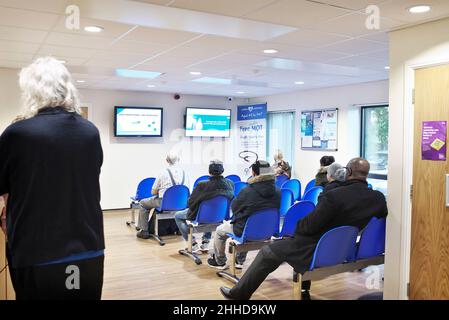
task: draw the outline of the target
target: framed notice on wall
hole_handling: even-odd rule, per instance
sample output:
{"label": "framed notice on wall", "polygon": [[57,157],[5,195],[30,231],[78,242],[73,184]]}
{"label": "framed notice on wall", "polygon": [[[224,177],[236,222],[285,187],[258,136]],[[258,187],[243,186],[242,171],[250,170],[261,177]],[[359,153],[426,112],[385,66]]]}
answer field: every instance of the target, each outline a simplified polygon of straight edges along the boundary
{"label": "framed notice on wall", "polygon": [[337,151],[338,147],[338,109],[329,109],[327,110],[318,110],[301,112],[301,148],[307,150],[324,150]]}

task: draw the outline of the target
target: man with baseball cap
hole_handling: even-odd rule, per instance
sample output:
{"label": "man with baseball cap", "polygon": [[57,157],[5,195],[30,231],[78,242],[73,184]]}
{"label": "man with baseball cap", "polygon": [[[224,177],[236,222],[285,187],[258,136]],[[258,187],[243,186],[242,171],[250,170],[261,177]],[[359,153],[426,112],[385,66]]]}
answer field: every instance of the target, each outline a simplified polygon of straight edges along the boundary
{"label": "man with baseball cap", "polygon": [[[268,162],[264,161],[256,161],[251,167],[253,176],[248,182],[249,185],[241,191],[232,203],[232,207],[233,216],[231,221],[226,221],[221,225],[217,227],[214,242],[214,252],[208,260],[208,264],[210,267],[222,270],[227,268],[226,262],[227,260],[225,252],[226,240],[230,237],[226,234],[231,233],[241,237],[246,222],[250,216],[260,210],[270,208],[279,208],[281,196],[280,190],[275,187],[275,176],[272,168]],[[246,253],[240,253],[237,257],[236,268],[242,268],[246,257]]]}
{"label": "man with baseball cap", "polygon": [[[187,242],[189,230],[186,220],[195,220],[201,203],[203,201],[211,199],[217,196],[222,195],[226,197],[230,200],[234,197],[234,185],[231,180],[225,179],[222,175],[224,171],[223,163],[219,160],[212,160],[209,165],[209,171],[210,179],[205,181],[201,181],[196,187],[189,198],[188,205],[188,209],[176,213],[175,218],[176,223],[185,241]],[[197,253],[208,250],[208,244],[212,234],[209,232],[203,234],[201,247],[196,243],[194,238],[192,249],[193,253]]]}

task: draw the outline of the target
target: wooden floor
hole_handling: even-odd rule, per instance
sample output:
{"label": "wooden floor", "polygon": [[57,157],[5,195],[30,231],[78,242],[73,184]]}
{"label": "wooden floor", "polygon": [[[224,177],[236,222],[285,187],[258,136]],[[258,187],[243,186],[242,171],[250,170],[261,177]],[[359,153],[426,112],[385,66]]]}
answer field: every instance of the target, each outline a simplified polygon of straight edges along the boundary
{"label": "wooden floor", "polygon": [[[125,222],[129,217],[129,210],[121,211],[106,211],[104,215],[106,244],[105,272],[104,276],[103,299],[169,299],[192,300],[224,299],[219,292],[219,287],[223,285],[230,286],[231,283],[216,276],[216,270],[207,266],[207,255],[202,255],[203,265],[197,266],[192,260],[178,254],[178,249],[182,248],[183,242],[180,236],[174,236],[164,237],[166,245],[161,247],[153,240],[143,240],[136,238],[136,233],[134,229],[126,226]],[[317,300],[332,299],[339,300],[356,299],[363,295],[373,293],[377,291],[367,289],[365,283],[372,272],[352,272],[338,275],[313,283],[311,292],[312,298]],[[280,268],[270,275],[253,296],[253,300],[287,300],[292,299],[292,268],[285,263]],[[245,266],[248,266],[257,252],[250,252]]]}

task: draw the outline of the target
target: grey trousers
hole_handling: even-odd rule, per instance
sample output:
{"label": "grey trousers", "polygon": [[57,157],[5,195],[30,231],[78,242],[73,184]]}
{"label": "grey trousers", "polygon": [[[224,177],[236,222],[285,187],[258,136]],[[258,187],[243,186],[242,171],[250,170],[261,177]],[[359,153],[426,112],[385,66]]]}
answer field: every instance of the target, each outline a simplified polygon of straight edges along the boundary
{"label": "grey trousers", "polygon": [[[214,245],[213,252],[215,255],[215,259],[218,264],[225,264],[227,260],[225,251],[226,247],[226,242],[229,237],[226,233],[233,233],[233,227],[229,220],[224,222],[224,223],[217,227],[214,239]],[[246,259],[247,252],[242,252],[237,255],[237,262],[243,264]]]}
{"label": "grey trousers", "polygon": [[155,197],[151,197],[151,198],[142,199],[140,202],[141,208],[139,212],[139,216],[138,223],[137,227],[142,230],[146,231],[150,231],[149,230],[150,211],[161,206],[162,198]]}

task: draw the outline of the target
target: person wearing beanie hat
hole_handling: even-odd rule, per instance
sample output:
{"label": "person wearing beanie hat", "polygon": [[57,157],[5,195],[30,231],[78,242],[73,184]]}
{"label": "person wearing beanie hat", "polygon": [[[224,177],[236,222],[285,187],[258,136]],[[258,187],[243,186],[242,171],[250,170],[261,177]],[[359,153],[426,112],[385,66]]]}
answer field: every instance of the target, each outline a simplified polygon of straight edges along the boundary
{"label": "person wearing beanie hat", "polygon": [[[210,179],[199,183],[193,191],[188,200],[188,208],[184,210],[180,211],[175,214],[175,221],[182,236],[186,243],[188,239],[189,228],[186,222],[187,220],[191,221],[196,219],[200,205],[202,201],[208,200],[220,195],[227,197],[230,201],[234,196],[234,186],[233,182],[223,177],[224,168],[222,160],[211,160],[208,168]],[[193,253],[208,252],[208,244],[211,237],[211,232],[203,233],[201,246],[193,239],[192,249]],[[185,248],[187,248],[187,243],[186,244]]]}
{"label": "person wearing beanie hat", "polygon": [[[208,260],[208,264],[210,267],[222,270],[228,267],[226,264],[227,259],[225,251],[227,238],[229,238],[228,234],[232,233],[238,236],[242,235],[245,224],[249,217],[258,211],[269,208],[279,208],[281,195],[280,190],[275,187],[275,176],[272,166],[266,161],[258,160],[251,166],[252,172],[252,176],[248,181],[248,187],[242,189],[231,205],[233,214],[231,221],[226,221],[217,227],[214,240],[213,252]],[[246,253],[239,253],[237,257],[236,268],[242,268],[246,257]]]}

